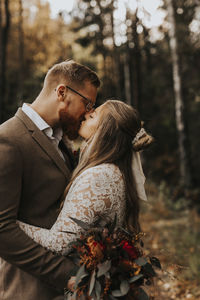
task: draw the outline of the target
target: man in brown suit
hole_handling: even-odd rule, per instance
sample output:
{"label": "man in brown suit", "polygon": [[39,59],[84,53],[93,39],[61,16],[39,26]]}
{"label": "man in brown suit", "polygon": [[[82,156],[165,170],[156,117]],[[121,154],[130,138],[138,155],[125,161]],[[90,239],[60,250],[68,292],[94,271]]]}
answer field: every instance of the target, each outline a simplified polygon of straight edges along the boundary
{"label": "man in brown suit", "polygon": [[54,254],[33,241],[20,229],[16,222],[18,220],[41,227],[50,228],[56,220],[64,190],[68,183],[72,171],[74,167],[72,154],[62,140],[63,130],[70,139],[75,138],[84,114],[91,109],[95,102],[97,90],[100,84],[98,77],[92,70],[73,61],[66,61],[52,67],[48,72],[45,78],[43,87],[39,95],[31,105],[25,104],[17,112],[15,116],[0,126],[0,300],[43,300],[62,299],[63,290],[74,269],[72,262],[67,258]]}

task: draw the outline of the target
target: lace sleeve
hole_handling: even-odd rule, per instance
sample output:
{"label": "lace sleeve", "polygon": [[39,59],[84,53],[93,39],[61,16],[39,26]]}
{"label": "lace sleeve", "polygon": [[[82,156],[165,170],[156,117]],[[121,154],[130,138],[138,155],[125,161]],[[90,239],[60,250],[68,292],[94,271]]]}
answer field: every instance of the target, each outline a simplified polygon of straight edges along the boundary
{"label": "lace sleeve", "polygon": [[73,217],[88,223],[92,223],[97,213],[107,211],[113,216],[118,212],[118,218],[119,222],[122,222],[124,207],[124,185],[121,173],[116,166],[109,164],[102,164],[102,165],[91,168],[85,171],[78,177],[72,185],[67,195],[62,209],[55,223],[50,230],[45,229],[19,222],[19,226],[34,240],[50,250],[63,253],[68,249],[67,244],[77,238],[77,235],[64,232],[65,231],[69,231],[78,234],[80,231],[80,227],[69,218]]}

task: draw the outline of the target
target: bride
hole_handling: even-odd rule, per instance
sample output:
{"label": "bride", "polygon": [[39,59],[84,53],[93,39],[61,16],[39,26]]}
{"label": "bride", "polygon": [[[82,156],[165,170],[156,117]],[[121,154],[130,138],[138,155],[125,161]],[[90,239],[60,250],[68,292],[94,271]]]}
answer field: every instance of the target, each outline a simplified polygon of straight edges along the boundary
{"label": "bride", "polygon": [[[81,229],[77,224],[72,221],[71,217],[81,220],[90,224],[94,221],[96,216],[102,213],[107,214],[112,218],[117,214],[118,223],[129,228],[132,227],[139,231],[139,199],[141,195],[145,197],[144,190],[139,188],[144,185],[141,182],[142,171],[137,151],[141,150],[148,146],[152,141],[152,137],[148,135],[142,127],[140,118],[136,110],[123,102],[116,100],[109,100],[95,110],[87,113],[79,131],[79,135],[83,137],[86,142],[81,154],[79,163],[74,171],[70,182],[66,189],[62,208],[58,217],[51,229],[40,228],[35,226],[18,221],[20,227],[29,236],[38,243],[51,250],[58,253],[66,253],[69,243],[77,236],[63,231],[67,231],[79,233]],[[132,161],[138,162],[135,167],[132,171]]]}

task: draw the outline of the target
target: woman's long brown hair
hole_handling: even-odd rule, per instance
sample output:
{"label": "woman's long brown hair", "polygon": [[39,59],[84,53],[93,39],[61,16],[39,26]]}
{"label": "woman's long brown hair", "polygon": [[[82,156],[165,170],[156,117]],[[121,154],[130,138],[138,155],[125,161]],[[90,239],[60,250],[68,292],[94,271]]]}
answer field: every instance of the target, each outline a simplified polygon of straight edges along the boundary
{"label": "woman's long brown hair", "polygon": [[141,121],[136,110],[123,102],[116,100],[108,100],[102,105],[98,127],[93,137],[88,141],[88,145],[82,153],[80,157],[80,161],[77,167],[74,171],[73,175],[69,184],[67,187],[66,192],[68,191],[72,183],[75,179],[78,176],[85,170],[91,167],[104,163],[112,163],[119,167],[124,180],[126,193],[126,214],[125,225],[129,228],[134,228],[137,232],[139,229],[139,201],[136,190],[135,183],[132,171],[132,162],[133,148],[132,141],[141,128]]}

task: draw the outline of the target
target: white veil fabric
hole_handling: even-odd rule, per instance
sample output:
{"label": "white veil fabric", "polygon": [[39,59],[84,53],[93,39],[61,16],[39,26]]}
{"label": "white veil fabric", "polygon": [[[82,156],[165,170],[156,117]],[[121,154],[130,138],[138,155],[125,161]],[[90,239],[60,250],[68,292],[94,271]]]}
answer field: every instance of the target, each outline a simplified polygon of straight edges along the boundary
{"label": "white veil fabric", "polygon": [[137,193],[140,200],[147,201],[147,198],[144,185],[146,179],[144,175],[139,152],[134,151],[133,153],[132,166],[133,174],[135,181]]}

